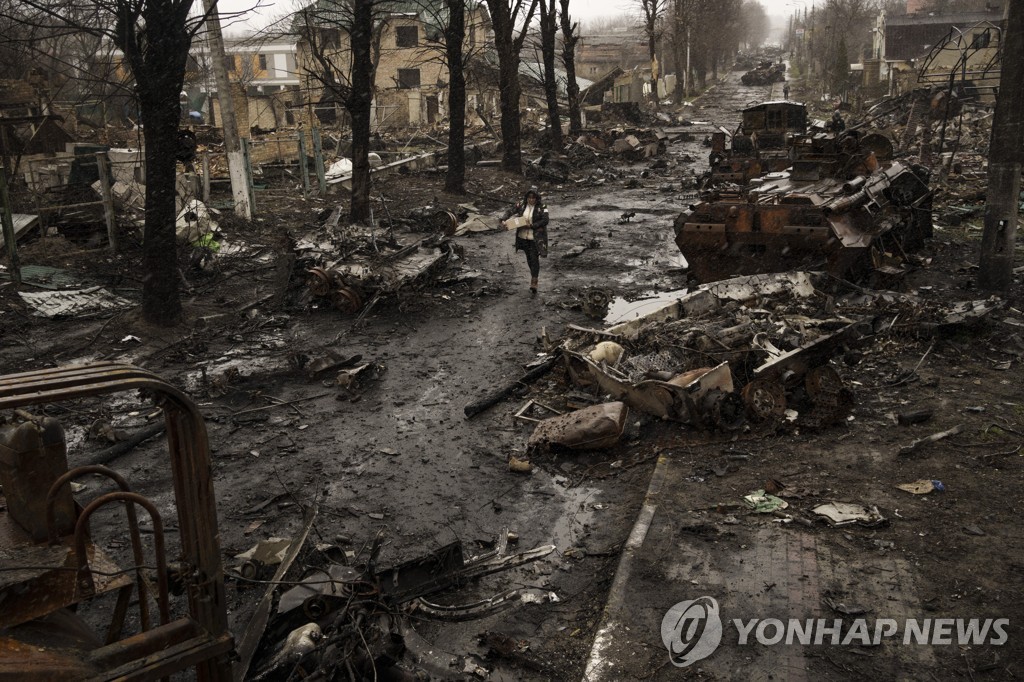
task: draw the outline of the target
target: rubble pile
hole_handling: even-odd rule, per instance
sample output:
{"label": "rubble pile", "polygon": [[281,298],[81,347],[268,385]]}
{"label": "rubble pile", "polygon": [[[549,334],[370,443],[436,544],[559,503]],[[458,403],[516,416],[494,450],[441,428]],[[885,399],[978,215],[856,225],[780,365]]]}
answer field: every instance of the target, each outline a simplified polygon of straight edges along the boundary
{"label": "rubble pile", "polygon": [[940,187],[936,195],[935,218],[940,225],[956,227],[969,220],[980,218],[984,212],[987,177],[986,169],[993,114],[991,105],[956,93],[950,99],[945,88],[921,88],[897,97],[883,99],[868,110],[865,120],[875,127],[886,130],[897,144],[896,156],[910,163],[920,163],[934,169],[935,181]]}
{"label": "rubble pile", "polygon": [[[346,671],[356,679],[418,680],[431,675],[449,675],[449,661],[423,647],[425,643],[416,633],[414,623],[430,620],[446,622],[479,619],[521,603],[541,603],[555,599],[554,594],[528,586],[504,591],[486,600],[454,605],[431,602],[435,595],[451,593],[485,576],[541,560],[556,549],[550,544],[515,554],[511,550],[519,536],[504,528],[490,550],[467,557],[461,542],[455,541],[421,557],[384,567],[381,557],[387,535],[381,530],[362,556],[331,543],[305,544],[318,510],[315,505],[307,510],[306,531],[295,538],[262,542],[237,558],[242,562],[228,570],[228,577],[242,588],[272,576],[283,585],[272,615],[264,619],[253,619],[240,644],[240,668],[254,680],[287,680],[296,676],[338,678]],[[291,569],[301,551],[303,574]],[[264,600],[278,589],[272,584]],[[264,550],[270,545],[275,553]]]}
{"label": "rubble pile", "polygon": [[[572,449],[611,448],[622,434],[623,405],[654,418],[686,424],[694,435],[719,432],[821,429],[846,421],[855,403],[854,383],[843,377],[855,366],[858,373],[872,370],[866,358],[893,342],[900,344],[947,334],[974,324],[1005,304],[999,299],[953,302],[934,300],[927,289],[915,294],[867,290],[820,273],[793,272],[739,277],[700,287],[637,319],[601,330],[575,328],[552,354],[565,368],[565,383],[537,392],[515,417],[538,424],[528,443],[527,456],[557,444]],[[913,372],[889,376],[883,360],[876,367],[893,386],[913,380]],[[535,419],[536,405],[561,416]],[[596,405],[573,412],[582,402]]]}
{"label": "rubble pile", "polygon": [[[373,228],[354,225],[341,228],[336,227],[341,212],[339,206],[330,216],[320,232],[295,242],[295,273],[304,278],[305,288],[300,298],[303,302],[323,301],[344,314],[357,314],[374,305],[383,297],[426,284],[443,269],[447,263],[461,259],[461,249],[442,232],[431,231],[429,236],[399,239],[391,229],[381,233]],[[434,225],[439,220],[454,222],[454,215],[434,211],[430,215]]]}

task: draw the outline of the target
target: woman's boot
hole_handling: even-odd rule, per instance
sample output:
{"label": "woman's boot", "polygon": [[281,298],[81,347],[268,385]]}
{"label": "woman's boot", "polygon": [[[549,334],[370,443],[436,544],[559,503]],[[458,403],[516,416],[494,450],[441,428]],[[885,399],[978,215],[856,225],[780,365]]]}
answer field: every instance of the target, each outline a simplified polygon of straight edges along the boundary
{"label": "woman's boot", "polygon": [[535,277],[531,279],[530,289],[531,295],[536,295],[537,292],[538,278]]}

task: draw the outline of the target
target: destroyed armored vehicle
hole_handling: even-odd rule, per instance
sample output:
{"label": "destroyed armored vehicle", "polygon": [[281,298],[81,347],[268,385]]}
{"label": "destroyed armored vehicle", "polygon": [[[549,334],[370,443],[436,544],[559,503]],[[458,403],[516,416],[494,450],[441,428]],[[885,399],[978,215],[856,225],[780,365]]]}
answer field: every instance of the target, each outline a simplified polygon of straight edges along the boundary
{"label": "destroyed armored vehicle", "polygon": [[[389,221],[389,226],[383,230],[355,226],[339,227],[341,208],[335,206],[318,232],[310,234],[294,243],[295,261],[293,272],[304,274],[304,286],[298,297],[303,305],[326,304],[345,314],[355,314],[373,307],[380,299],[410,289],[427,285],[439,275],[448,263],[461,257],[461,248],[448,238],[454,233],[459,218],[454,213],[437,206],[428,206],[410,211],[407,217]],[[395,225],[405,226],[412,232],[428,232],[427,236],[395,235]]]}
{"label": "destroyed armored vehicle", "polygon": [[382,297],[397,293],[400,289],[409,288],[429,282],[456,254],[456,245],[440,234],[436,234],[408,243],[379,241],[373,243],[376,250],[362,249],[357,253],[349,253],[331,261],[326,260],[323,253],[310,244],[299,244],[301,265],[305,265],[307,292],[313,299],[325,302],[344,314],[356,314]]}
{"label": "destroyed armored vehicle", "polygon": [[769,85],[775,83],[784,81],[786,67],[784,63],[774,63],[770,60],[762,60],[757,68],[747,72],[741,78],[742,84],[748,86]]}
{"label": "destroyed armored vehicle", "polygon": [[788,101],[769,101],[743,109],[741,124],[731,137],[731,144],[727,145],[727,133],[724,129],[712,135],[712,151],[710,155],[710,184],[725,182],[744,184],[763,173],[781,171],[790,166],[792,157],[787,143],[790,136],[807,132],[809,120],[806,105]]}
{"label": "destroyed armored vehicle", "polygon": [[676,243],[689,263],[692,275],[700,282],[718,281],[735,275],[784,271],[799,268],[823,268],[836,277],[858,281],[877,268],[895,274],[907,254],[920,247],[924,239],[931,236],[931,195],[927,170],[897,163],[872,171],[870,166],[877,163],[873,153],[834,158],[827,163],[853,164],[864,172],[845,181],[822,173],[821,162],[811,159],[795,164],[790,172],[773,174],[756,179],[746,191],[715,193],[678,216],[674,225]]}

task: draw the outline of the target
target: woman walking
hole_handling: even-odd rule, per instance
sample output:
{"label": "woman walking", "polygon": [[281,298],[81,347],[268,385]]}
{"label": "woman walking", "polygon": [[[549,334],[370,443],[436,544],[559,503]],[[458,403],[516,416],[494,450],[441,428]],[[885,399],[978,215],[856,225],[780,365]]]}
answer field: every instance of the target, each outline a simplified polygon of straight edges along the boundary
{"label": "woman walking", "polygon": [[540,267],[539,257],[547,257],[548,248],[547,237],[547,228],[549,217],[538,188],[534,185],[526,191],[522,200],[505,214],[502,225],[505,229],[516,229],[515,249],[524,251],[531,276],[530,293],[536,296]]}

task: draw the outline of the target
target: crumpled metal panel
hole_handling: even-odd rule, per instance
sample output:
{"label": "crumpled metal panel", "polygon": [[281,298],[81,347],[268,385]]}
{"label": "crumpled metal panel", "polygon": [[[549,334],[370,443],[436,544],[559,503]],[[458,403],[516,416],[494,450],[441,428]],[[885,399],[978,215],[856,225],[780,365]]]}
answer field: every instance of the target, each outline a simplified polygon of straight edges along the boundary
{"label": "crumpled metal panel", "polygon": [[86,289],[39,292],[19,292],[19,296],[40,316],[51,318],[64,317],[80,317],[105,311],[120,310],[133,306],[132,302],[101,287],[92,287]]}

